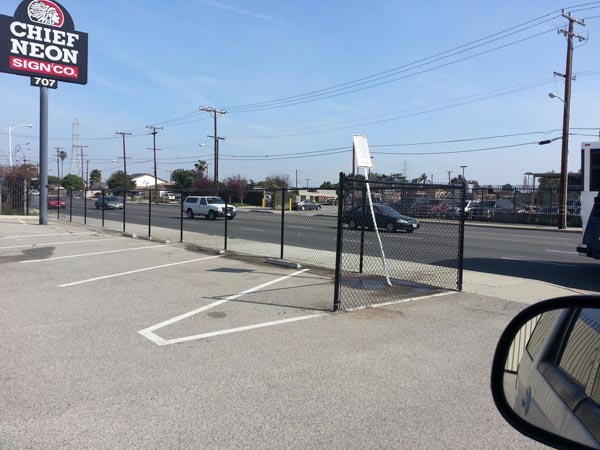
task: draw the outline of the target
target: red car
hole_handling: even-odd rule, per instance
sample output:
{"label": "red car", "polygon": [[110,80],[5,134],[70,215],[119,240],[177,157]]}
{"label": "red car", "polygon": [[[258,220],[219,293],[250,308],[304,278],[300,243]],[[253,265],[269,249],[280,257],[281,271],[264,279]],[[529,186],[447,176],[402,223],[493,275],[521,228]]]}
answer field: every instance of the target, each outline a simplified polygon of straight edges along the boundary
{"label": "red car", "polygon": [[56,209],[60,208],[65,209],[66,207],[65,201],[56,197],[48,197],[47,205],[49,209]]}

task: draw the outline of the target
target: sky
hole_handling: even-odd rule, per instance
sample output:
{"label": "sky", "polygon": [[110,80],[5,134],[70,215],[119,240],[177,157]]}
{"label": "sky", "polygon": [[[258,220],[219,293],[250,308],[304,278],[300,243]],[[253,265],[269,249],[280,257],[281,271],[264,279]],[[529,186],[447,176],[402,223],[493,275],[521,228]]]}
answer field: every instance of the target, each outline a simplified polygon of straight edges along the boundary
{"label": "sky", "polygon": [[[376,173],[405,173],[410,180],[424,173],[438,183],[465,171],[466,178],[484,184],[523,184],[525,172],[560,171],[561,139],[539,146],[538,141],[561,137],[565,80],[552,72],[565,72],[567,40],[558,31],[568,23],[560,14],[563,7],[587,25],[576,25],[575,32],[590,39],[576,43],[573,60],[569,170],[580,170],[580,142],[597,139],[600,126],[600,2],[546,0],[489,2],[461,0],[416,2],[343,0],[311,1],[173,0],[169,2],[61,0],[75,21],[75,29],[89,33],[88,85],[60,83],[57,90],[50,90],[49,117],[50,175],[56,175],[56,146],[67,151],[64,172],[80,173],[72,146],[75,120],[89,170],[99,169],[106,180],[113,171],[122,169],[122,139],[116,132],[131,132],[126,141],[128,173],[153,173],[153,138],[147,126],[163,127],[156,136],[158,176],[167,180],[174,169],[193,169],[196,160],[207,160],[209,173],[213,174],[213,119],[199,107],[212,107],[228,112],[218,118],[218,135],[225,139],[220,143],[219,179],[238,175],[258,182],[271,175],[288,175],[292,185],[316,187],[326,181],[337,182],[340,173],[352,171],[352,135],[367,136]],[[8,127],[31,123],[33,128],[17,128],[12,132],[16,160],[39,161],[39,89],[29,86],[29,78],[0,72],[0,164],[8,164]],[[20,0],[1,0],[0,14],[12,16]],[[550,99],[548,92],[556,92],[560,98]]]}

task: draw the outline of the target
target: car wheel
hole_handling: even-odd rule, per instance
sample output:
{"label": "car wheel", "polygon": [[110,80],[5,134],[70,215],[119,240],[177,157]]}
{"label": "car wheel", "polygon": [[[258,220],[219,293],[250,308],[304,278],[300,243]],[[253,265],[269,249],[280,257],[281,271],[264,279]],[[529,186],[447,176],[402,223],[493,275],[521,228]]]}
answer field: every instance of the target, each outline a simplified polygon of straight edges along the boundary
{"label": "car wheel", "polygon": [[233,217],[227,217],[227,220],[232,220],[235,218]]}
{"label": "car wheel", "polygon": [[212,210],[210,210],[207,216],[207,219],[210,220],[214,220],[216,219],[216,215],[214,211]]}
{"label": "car wheel", "polygon": [[388,223],[386,226],[386,231],[389,232],[393,232],[395,231],[395,227],[393,223]]}
{"label": "car wheel", "polygon": [[408,233],[411,233],[415,230],[412,228],[404,230]]}
{"label": "car wheel", "polygon": [[320,210],[321,208],[320,204],[319,206],[316,207],[316,210]]}
{"label": "car wheel", "polygon": [[357,224],[355,220],[353,219],[351,219],[348,223],[349,228],[354,229],[358,228],[357,227]]}
{"label": "car wheel", "polygon": [[301,206],[301,210],[303,211],[307,209],[306,208],[305,206]]}
{"label": "car wheel", "polygon": [[194,214],[192,210],[193,209],[187,209],[186,213],[188,218],[191,219],[193,219],[194,218]]}

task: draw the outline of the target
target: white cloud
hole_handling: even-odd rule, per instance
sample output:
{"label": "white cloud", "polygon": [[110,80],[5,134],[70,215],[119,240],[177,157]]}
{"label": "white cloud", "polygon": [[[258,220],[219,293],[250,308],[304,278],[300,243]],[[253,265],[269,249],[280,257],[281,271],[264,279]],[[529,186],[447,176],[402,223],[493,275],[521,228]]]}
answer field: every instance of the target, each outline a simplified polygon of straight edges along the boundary
{"label": "white cloud", "polygon": [[274,23],[288,28],[293,28],[283,21],[272,16],[265,14],[253,12],[248,10],[227,4],[221,2],[216,0],[201,0],[200,4],[207,6],[216,8],[231,12],[237,14],[249,17]]}

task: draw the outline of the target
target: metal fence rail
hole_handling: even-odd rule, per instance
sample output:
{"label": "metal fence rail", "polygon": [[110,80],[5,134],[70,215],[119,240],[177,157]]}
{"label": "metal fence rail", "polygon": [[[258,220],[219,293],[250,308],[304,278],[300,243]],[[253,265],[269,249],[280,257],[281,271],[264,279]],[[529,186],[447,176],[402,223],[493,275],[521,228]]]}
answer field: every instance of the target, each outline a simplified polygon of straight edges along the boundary
{"label": "metal fence rail", "polygon": [[[366,183],[363,179],[347,179],[342,174],[340,178],[341,194],[338,221],[338,260],[336,266],[336,296],[334,309],[352,309],[409,298],[462,289],[462,275],[464,232],[464,218],[465,188],[459,185],[419,185],[413,184],[369,183],[376,219],[372,219]],[[427,202],[442,199],[452,202],[457,209],[451,214],[427,215],[415,220]]]}

